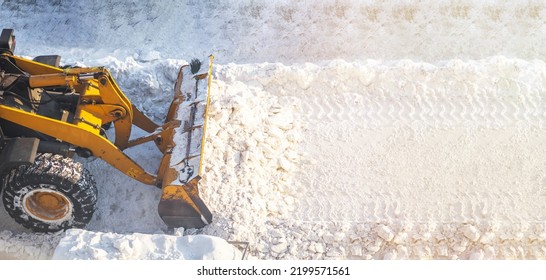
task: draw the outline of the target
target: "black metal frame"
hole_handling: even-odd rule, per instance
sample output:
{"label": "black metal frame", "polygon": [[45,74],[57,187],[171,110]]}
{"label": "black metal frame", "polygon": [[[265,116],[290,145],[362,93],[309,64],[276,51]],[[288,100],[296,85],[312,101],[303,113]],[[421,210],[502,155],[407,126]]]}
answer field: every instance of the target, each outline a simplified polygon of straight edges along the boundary
{"label": "black metal frame", "polygon": [[16,43],[15,38],[14,34],[13,36],[14,30],[12,29],[3,29],[0,35],[0,52],[2,52],[9,51],[12,55],[15,48]]}
{"label": "black metal frame", "polygon": [[35,138],[14,138],[8,139],[2,138],[2,147],[0,153],[0,174],[2,174],[6,169],[10,169],[17,166],[22,165],[30,165],[34,163],[36,155],[38,151],[39,139]]}

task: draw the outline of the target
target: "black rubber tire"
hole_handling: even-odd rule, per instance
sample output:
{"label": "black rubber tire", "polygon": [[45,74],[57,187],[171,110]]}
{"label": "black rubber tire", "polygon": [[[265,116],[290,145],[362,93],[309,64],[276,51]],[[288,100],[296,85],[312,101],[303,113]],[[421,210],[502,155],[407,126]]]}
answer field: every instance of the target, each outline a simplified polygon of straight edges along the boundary
{"label": "black rubber tire", "polygon": [[[96,209],[97,195],[97,189],[90,173],[79,163],[75,162],[70,158],[47,153],[37,155],[34,165],[16,167],[5,174],[2,181],[3,189],[3,200],[4,206],[9,215],[17,222],[25,227],[38,232],[53,232],[75,227],[82,228],[87,225]],[[68,200],[68,209],[65,215],[57,220],[51,221],[41,219],[30,212],[23,206],[26,195],[30,195],[36,191],[41,192],[52,192]]]}

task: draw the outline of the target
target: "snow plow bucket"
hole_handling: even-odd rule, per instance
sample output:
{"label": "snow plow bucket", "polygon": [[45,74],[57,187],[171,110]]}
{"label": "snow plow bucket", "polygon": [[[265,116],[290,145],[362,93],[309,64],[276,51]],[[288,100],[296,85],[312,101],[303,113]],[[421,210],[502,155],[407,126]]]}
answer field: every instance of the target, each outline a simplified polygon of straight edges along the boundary
{"label": "snow plow bucket", "polygon": [[193,60],[190,64],[181,68],[175,86],[175,95],[168,112],[161,139],[155,141],[164,154],[158,174],[161,181],[162,193],[158,208],[159,215],[169,227],[200,228],[212,222],[212,214],[199,196],[198,185],[201,175],[205,138],[206,124],[212,75],[212,69],[213,55],[202,61]]}

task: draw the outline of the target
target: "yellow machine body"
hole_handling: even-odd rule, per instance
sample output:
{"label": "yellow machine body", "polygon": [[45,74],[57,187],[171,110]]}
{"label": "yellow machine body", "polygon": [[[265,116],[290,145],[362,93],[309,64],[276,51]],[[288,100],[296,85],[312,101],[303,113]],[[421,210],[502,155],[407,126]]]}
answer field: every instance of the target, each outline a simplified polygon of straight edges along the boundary
{"label": "yellow machine body", "polygon": [[[116,83],[109,71],[103,67],[79,68],[59,68],[6,53],[1,54],[27,74],[30,88],[64,87],[79,94],[79,99],[72,119],[56,119],[40,115],[34,112],[0,104],[0,118],[49,136],[76,147],[87,150],[92,156],[100,158],[126,175],[143,183],[160,187],[163,191],[159,206],[159,213],[168,226],[175,227],[199,228],[211,222],[213,216],[199,196],[198,187],[202,163],[205,139],[205,133],[213,57],[211,56],[202,63],[197,61],[181,68],[175,86],[174,98],[164,124],[158,126],[133,105]],[[156,174],[149,173],[124,153],[123,150],[152,140],[164,155]],[[112,142],[103,135],[103,125],[113,123],[115,130],[115,138]],[[141,138],[131,139],[131,131],[133,124],[151,134]]]}

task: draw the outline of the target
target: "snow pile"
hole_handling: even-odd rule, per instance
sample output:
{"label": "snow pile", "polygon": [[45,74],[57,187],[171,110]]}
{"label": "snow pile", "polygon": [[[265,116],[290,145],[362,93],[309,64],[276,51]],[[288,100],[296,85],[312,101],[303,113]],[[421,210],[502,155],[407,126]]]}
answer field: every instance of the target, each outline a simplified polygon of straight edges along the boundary
{"label": "snow pile", "polygon": [[243,240],[264,247],[263,250],[271,251],[274,256],[282,257],[286,252],[288,243],[283,237],[274,234],[275,222],[295,209],[295,192],[293,176],[300,156],[296,150],[301,137],[300,132],[301,128],[296,113],[300,111],[300,104],[293,98],[276,96],[271,92],[264,92],[263,88],[234,81],[219,79],[214,83],[207,133],[203,182],[202,194],[203,198],[215,214],[215,225],[204,229],[204,233],[216,235],[231,240]]}
{"label": "snow pile", "polygon": [[79,229],[66,230],[65,236],[60,241],[53,255],[53,259],[92,260],[110,260],[114,259],[127,260],[164,260],[168,259],[187,260],[234,260],[241,259],[242,255],[236,248],[228,243],[224,240],[213,236],[200,235],[190,236],[175,236],[160,234],[141,234],[137,233],[124,235],[113,233],[92,232]]}

